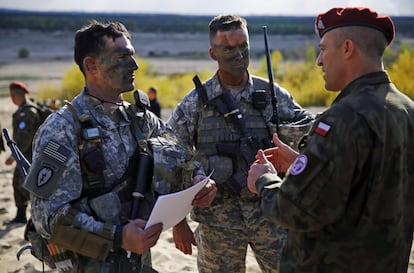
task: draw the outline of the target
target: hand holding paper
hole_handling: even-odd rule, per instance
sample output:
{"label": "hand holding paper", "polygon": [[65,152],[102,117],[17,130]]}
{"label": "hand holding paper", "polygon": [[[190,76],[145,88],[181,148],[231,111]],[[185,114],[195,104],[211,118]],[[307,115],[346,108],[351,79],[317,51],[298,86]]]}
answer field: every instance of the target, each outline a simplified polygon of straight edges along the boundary
{"label": "hand holding paper", "polygon": [[164,195],[159,196],[145,227],[145,229],[157,223],[163,223],[163,230],[167,230],[179,222],[187,216],[191,210],[193,201],[195,196],[203,189],[208,182],[211,176],[211,173],[210,175],[194,185],[193,186],[182,191]]}

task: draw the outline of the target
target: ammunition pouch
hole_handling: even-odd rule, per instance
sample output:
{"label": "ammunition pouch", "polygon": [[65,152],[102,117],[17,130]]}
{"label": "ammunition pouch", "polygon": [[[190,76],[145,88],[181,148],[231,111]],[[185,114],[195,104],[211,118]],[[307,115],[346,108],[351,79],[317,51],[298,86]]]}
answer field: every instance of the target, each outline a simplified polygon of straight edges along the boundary
{"label": "ammunition pouch", "polygon": [[247,180],[248,170],[251,164],[255,161],[255,157],[259,149],[264,149],[270,147],[270,142],[268,145],[265,140],[260,141],[255,137],[245,137],[247,138],[242,138],[238,144],[230,143],[217,143],[216,146],[217,153],[218,155],[230,157],[232,160],[233,174],[227,179],[223,183],[218,182],[220,186],[232,195],[237,195],[243,188],[247,186]]}
{"label": "ammunition pouch", "polygon": [[236,195],[239,194],[242,189],[247,186],[247,178],[248,172],[247,168],[243,168],[235,173],[228,179],[223,183],[219,185],[229,193],[232,195]]}
{"label": "ammunition pouch", "polygon": [[26,246],[20,249],[17,254],[17,258],[19,259],[21,254],[27,249],[31,249],[31,254],[39,260],[46,264],[49,268],[58,270],[58,272],[71,272],[73,268],[73,264],[72,262],[75,254],[56,245],[45,239],[37,232],[31,219],[29,219],[25,229],[24,236],[25,240],[29,241],[31,244],[30,246]]}
{"label": "ammunition pouch", "polygon": [[[31,219],[30,218],[28,222],[26,225],[24,233],[24,239],[29,242],[30,242],[31,246],[30,250],[32,255],[38,259],[39,260],[43,262],[49,267],[52,269],[56,268],[54,261],[47,247],[48,242],[37,232]],[[18,253],[18,260],[20,255]]]}
{"label": "ammunition pouch", "polygon": [[53,227],[52,233],[50,241],[58,246],[82,255],[85,256],[102,261],[105,261],[113,247],[113,243],[111,238],[106,238],[90,232],[73,227],[60,224],[56,223]]}

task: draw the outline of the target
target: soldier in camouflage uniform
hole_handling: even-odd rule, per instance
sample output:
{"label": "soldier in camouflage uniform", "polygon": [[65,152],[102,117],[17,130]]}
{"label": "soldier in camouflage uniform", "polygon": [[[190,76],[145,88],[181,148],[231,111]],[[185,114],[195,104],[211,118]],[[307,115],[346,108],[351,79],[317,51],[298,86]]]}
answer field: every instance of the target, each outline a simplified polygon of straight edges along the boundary
{"label": "soldier in camouflage uniform", "polygon": [[[149,189],[145,181],[130,181],[131,172],[152,173],[152,169],[139,167],[144,158],[140,157],[137,165],[132,169],[128,167],[138,148],[140,153],[146,151],[145,143],[147,139],[171,132],[168,126],[140,104],[130,104],[122,99],[122,93],[134,89],[134,71],[139,68],[134,58],[135,51],[130,41],[130,34],[122,24],[93,22],[77,32],[75,39],[75,60],[86,78],[86,85],[81,93],[44,123],[40,128],[34,142],[34,159],[24,186],[32,192],[32,220],[38,232],[58,249],[67,249],[56,256],[55,264],[60,272],[152,272],[149,249],[156,244],[162,229],[162,223],[144,229],[149,210],[141,210],[154,203],[149,198],[154,196],[156,192],[167,192],[173,189]],[[214,197],[214,182],[210,181],[195,198],[193,205],[208,205]],[[132,192],[136,190],[136,184],[144,185],[142,192],[145,196],[140,204],[138,218],[131,218],[132,202]],[[139,98],[136,102],[149,101],[144,93],[138,92]]]}
{"label": "soldier in camouflage uniform", "polygon": [[1,132],[0,137],[0,154],[5,151],[5,144],[3,139],[3,135],[2,131],[3,133],[3,129],[0,122],[0,128]]}
{"label": "soldier in camouflage uniform", "polygon": [[[258,153],[259,162],[251,166],[248,179],[249,190],[260,193],[262,211],[268,219],[288,228],[288,240],[281,259],[280,272],[287,273],[321,273],[330,272],[343,273],[347,272],[406,273],[413,239],[414,211],[414,143],[412,138],[414,134],[414,102],[396,89],[383,69],[382,57],[385,49],[394,38],[394,24],[389,16],[381,16],[367,8],[350,8],[333,8],[317,16],[316,27],[320,39],[320,53],[316,62],[323,69],[326,89],[334,91],[342,90],[329,109],[317,118],[298,155],[275,136],[274,143],[278,148]],[[270,156],[271,162],[284,160],[293,162],[288,175],[282,180],[265,156]],[[282,166],[287,162],[277,162]]]}
{"label": "soldier in camouflage uniform", "polygon": [[[37,129],[41,123],[41,118],[34,103],[28,98],[29,91],[25,84],[14,80],[9,87],[11,100],[18,108],[14,114],[12,119],[13,135],[14,140],[25,157],[30,161],[32,157],[32,142]],[[14,170],[13,179],[13,184],[15,204],[17,208],[16,217],[9,223],[27,223],[26,213],[27,207],[30,200],[29,192],[23,187],[23,181],[24,179],[21,175],[17,166]],[[10,165],[15,161],[11,154],[6,160],[6,165]]]}
{"label": "soldier in camouflage uniform", "polygon": [[[286,230],[275,225],[264,218],[259,207],[259,198],[247,190],[247,169],[253,161],[258,148],[253,144],[266,145],[270,143],[272,133],[276,131],[276,125],[270,122],[273,112],[269,81],[249,74],[247,69],[249,64],[249,45],[247,24],[244,19],[234,15],[225,15],[214,18],[210,23],[210,56],[218,62],[218,72],[205,83],[206,96],[209,101],[204,103],[198,89],[192,90],[174,110],[169,123],[183,142],[193,147],[205,158],[204,167],[207,172],[214,170],[212,177],[218,186],[217,195],[210,208],[194,208],[191,217],[199,223],[195,239],[185,220],[172,229],[176,247],[187,254],[191,254],[191,244],[197,244],[198,254],[198,272],[245,272],[246,268],[245,263],[247,247],[251,246],[262,272],[277,272],[280,253],[286,237]],[[277,107],[280,122],[293,122],[305,119],[312,119],[312,115],[300,107],[286,90],[276,85],[275,91],[278,102]],[[226,97],[234,103],[235,109],[228,103],[223,103],[230,108],[227,113],[221,114],[219,108],[209,103]],[[237,119],[243,117],[244,122],[237,124],[230,121],[231,116]],[[246,150],[253,152],[253,158],[244,159]],[[261,101],[255,101],[254,95],[264,95]],[[243,142],[247,146],[253,143],[252,148],[244,149]],[[242,131],[238,129],[238,125],[246,128]],[[256,102],[261,105],[257,109],[254,105]],[[234,183],[233,178],[238,180]]]}

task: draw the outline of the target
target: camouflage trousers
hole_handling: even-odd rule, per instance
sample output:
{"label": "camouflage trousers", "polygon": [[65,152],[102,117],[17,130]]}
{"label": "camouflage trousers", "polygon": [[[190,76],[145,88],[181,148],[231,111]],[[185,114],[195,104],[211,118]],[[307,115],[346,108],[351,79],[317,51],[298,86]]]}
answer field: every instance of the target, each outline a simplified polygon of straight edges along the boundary
{"label": "camouflage trousers", "polygon": [[114,254],[110,261],[106,262],[102,262],[78,255],[77,258],[73,262],[74,266],[70,273],[158,273],[150,267],[152,266],[151,259],[151,253],[148,251],[141,255],[132,254],[131,258],[136,262],[131,263],[130,259],[128,259],[125,251],[120,251],[122,252]]}
{"label": "camouflage trousers", "polygon": [[30,195],[28,191],[23,187],[23,183],[24,181],[17,167],[14,169],[13,180],[13,185],[14,195],[15,205],[18,207],[27,207],[30,200]]}
{"label": "camouflage trousers", "polygon": [[196,231],[196,235],[198,254],[197,259],[198,271],[201,273],[212,273],[223,272],[242,273],[246,272],[246,256],[248,244],[253,251],[261,271],[267,273],[279,273],[278,268],[282,250],[286,240],[287,230],[281,227],[277,227],[263,218],[261,218],[253,225],[248,226],[245,230],[233,229],[218,227],[202,224],[199,225]]}

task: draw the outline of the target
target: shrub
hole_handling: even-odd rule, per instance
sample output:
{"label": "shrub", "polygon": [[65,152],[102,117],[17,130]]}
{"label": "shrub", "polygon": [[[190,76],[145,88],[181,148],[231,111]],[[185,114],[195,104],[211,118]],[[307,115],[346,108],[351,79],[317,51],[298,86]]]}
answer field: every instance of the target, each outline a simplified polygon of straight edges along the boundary
{"label": "shrub", "polygon": [[18,58],[23,59],[28,58],[30,55],[30,51],[26,48],[20,48],[18,52]]}

